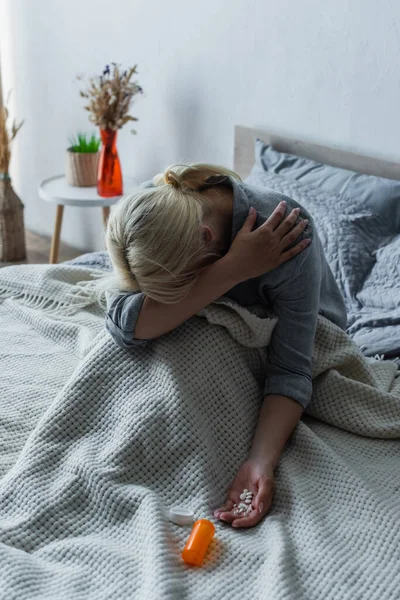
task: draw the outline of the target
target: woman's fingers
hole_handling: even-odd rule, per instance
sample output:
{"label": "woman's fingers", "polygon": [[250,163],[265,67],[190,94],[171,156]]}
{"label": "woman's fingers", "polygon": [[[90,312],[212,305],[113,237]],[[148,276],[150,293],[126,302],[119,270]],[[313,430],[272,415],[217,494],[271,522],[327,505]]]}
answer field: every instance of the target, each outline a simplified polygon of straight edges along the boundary
{"label": "woman's fingers", "polygon": [[219,515],[219,519],[231,524],[234,528],[250,527],[255,525],[262,520],[269,510],[272,501],[273,491],[271,491],[257,507],[253,509],[249,515],[245,516],[240,516],[232,514],[232,512],[224,512]]}
{"label": "woman's fingers", "polygon": [[279,265],[291,259],[298,254],[302,252],[305,248],[311,244],[312,240],[308,238],[301,241],[292,248],[291,249],[281,253],[279,260]]}
{"label": "woman's fingers", "polygon": [[286,207],[286,201],[281,201],[269,217],[258,229],[270,229],[274,230],[280,223],[284,215]]}
{"label": "woman's fingers", "polygon": [[274,487],[274,478],[266,475],[262,475],[259,480],[258,489],[255,499],[253,501],[253,510],[248,516],[241,518],[237,518],[231,522],[233,527],[237,528],[242,527],[250,527],[255,525],[261,521],[268,511],[272,502]]}
{"label": "woman's fingers", "polygon": [[241,231],[247,232],[251,232],[256,222],[257,215],[257,211],[252,207],[251,207],[248,215],[241,229]]}
{"label": "woman's fingers", "polygon": [[244,517],[236,517],[231,523],[233,527],[238,528],[251,527],[259,523],[265,516],[269,510],[271,502],[263,503],[263,508],[261,513],[258,509],[254,509],[248,516]]}
{"label": "woman's fingers", "polygon": [[238,516],[233,514],[231,511],[221,512],[218,518],[223,521],[228,523],[232,523],[234,520],[238,518]]}
{"label": "woman's fingers", "polygon": [[222,513],[228,512],[232,510],[234,504],[232,500],[228,500],[223,506],[219,508],[214,511],[214,516],[215,518],[219,518]]}
{"label": "woman's fingers", "polygon": [[287,233],[292,230],[298,218],[300,212],[300,208],[294,208],[289,214],[275,229],[275,233],[282,237]]}
{"label": "woman's fingers", "polygon": [[231,523],[232,527],[239,528],[251,527],[257,524],[261,521],[264,516],[255,509],[246,517],[237,518]]}
{"label": "woman's fingers", "polygon": [[265,233],[271,237],[273,236],[277,243],[281,243],[281,240],[295,232],[295,235],[286,242],[286,246],[296,239],[304,229],[308,221],[301,220],[296,226],[297,219],[300,212],[300,208],[293,209],[286,218],[282,220],[285,208],[285,205],[282,201],[271,215],[256,231],[259,234]]}
{"label": "woman's fingers", "polygon": [[307,219],[302,220],[285,235],[281,238],[280,245],[283,250],[288,247],[292,243],[299,237],[306,227],[308,223]]}

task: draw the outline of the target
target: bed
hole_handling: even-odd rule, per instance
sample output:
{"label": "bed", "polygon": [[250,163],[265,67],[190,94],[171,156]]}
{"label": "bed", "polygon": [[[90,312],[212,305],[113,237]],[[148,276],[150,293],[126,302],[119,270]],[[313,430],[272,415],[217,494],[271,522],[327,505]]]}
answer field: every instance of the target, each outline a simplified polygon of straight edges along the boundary
{"label": "bed", "polygon": [[[139,348],[132,353],[116,347],[104,329],[103,313],[90,297],[90,284],[99,272],[111,268],[106,253],[91,253],[63,264],[9,267],[0,270],[0,407],[0,598],[21,600],[44,599],[229,599],[313,600],[398,599],[400,582],[400,379],[396,361],[399,354],[399,295],[397,205],[392,196],[377,210],[369,196],[364,206],[350,191],[355,180],[360,194],[366,182],[352,176],[342,192],[305,180],[321,172],[320,162],[393,181],[389,192],[400,177],[399,165],[296,141],[263,131],[236,127],[234,169],[254,185],[264,185],[309,202],[334,271],[346,297],[349,314],[348,337],[320,318],[316,339],[313,372],[315,396],[285,450],[276,473],[276,488],[272,510],[259,526],[239,532],[213,519],[213,509],[220,505],[236,469],[245,456],[258,414],[265,348],[273,331],[273,315],[250,311],[222,298],[149,348]],[[196,516],[213,520],[217,531],[201,568],[186,567],[179,556],[191,528],[177,526],[167,519],[168,507],[181,503],[192,508]],[[343,187],[343,172],[334,172],[334,183]],[[294,162],[292,155],[319,163]],[[340,235],[332,240],[331,220]],[[324,182],[333,174],[324,172]]]}

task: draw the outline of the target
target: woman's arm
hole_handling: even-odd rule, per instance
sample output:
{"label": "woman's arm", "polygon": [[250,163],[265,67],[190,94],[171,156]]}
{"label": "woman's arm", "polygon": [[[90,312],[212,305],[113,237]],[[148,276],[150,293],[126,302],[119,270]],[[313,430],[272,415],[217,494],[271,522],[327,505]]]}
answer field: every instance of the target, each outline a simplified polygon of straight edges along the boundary
{"label": "woman's arm", "polygon": [[[263,292],[270,302],[271,311],[278,319],[271,337],[271,341],[267,349],[266,378],[264,389],[264,396],[275,395],[288,397],[297,402],[305,409],[311,400],[312,390],[312,355],[320,303],[321,287],[321,259],[318,239],[315,235],[312,245],[296,261],[295,270],[291,272],[289,280],[285,282],[284,273],[278,281],[278,274],[271,273],[271,278],[264,277]],[[280,270],[284,272],[286,265]]]}
{"label": "woman's arm", "polygon": [[158,337],[172,330],[194,315],[200,310],[242,281],[261,276],[294,257],[307,247],[309,240],[304,240],[288,250],[288,246],[301,234],[306,224],[301,222],[294,226],[298,215],[293,210],[281,224],[286,202],[281,202],[269,218],[253,232],[257,214],[255,209],[251,209],[249,215],[225,256],[204,269],[198,276],[188,295],[181,302],[169,305],[161,303],[146,297],[143,303],[135,328],[135,339],[150,339]]}
{"label": "woman's arm", "polygon": [[180,302],[168,305],[160,303],[148,297],[144,301],[136,324],[135,337],[139,339],[152,339],[164,334],[181,324],[207,305],[224,294],[239,282],[230,258],[228,254],[209,266],[200,273],[186,298]]}
{"label": "woman's arm", "polygon": [[[264,398],[248,458],[241,466],[229,490],[226,503],[214,513],[216,517],[231,523],[235,527],[250,527],[260,522],[270,509],[274,490],[274,471],[289,438],[295,429],[312,395],[312,382],[311,363],[319,306],[321,278],[320,252],[318,239],[315,235],[312,245],[298,259],[294,269],[290,269],[290,278],[284,272],[285,266],[277,273],[265,278],[263,284],[271,304],[272,313],[278,317],[267,352],[267,361],[266,366],[267,376],[264,391]],[[248,516],[239,517],[232,513],[232,508],[245,487],[254,492],[253,509]]]}
{"label": "woman's arm", "polygon": [[[226,503],[214,512],[214,516],[239,528],[253,526],[260,522],[270,509],[274,492],[274,472],[287,441],[296,427],[303,413],[303,407],[289,397],[277,395],[269,395],[264,399],[248,459],[241,466],[228,492]],[[244,487],[254,492],[253,509],[248,516],[236,516],[232,511],[234,504],[238,502]]]}
{"label": "woman's arm", "polygon": [[264,398],[251,448],[249,455],[249,460],[259,461],[264,464],[268,464],[275,470],[287,442],[299,422],[304,411],[303,407],[299,403],[288,397],[279,395],[269,395]]}

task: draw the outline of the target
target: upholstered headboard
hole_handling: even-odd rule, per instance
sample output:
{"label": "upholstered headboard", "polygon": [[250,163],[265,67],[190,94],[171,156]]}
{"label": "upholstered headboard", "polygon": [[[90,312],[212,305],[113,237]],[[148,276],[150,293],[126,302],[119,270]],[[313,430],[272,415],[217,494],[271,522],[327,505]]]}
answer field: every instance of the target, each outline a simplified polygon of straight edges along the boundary
{"label": "upholstered headboard", "polygon": [[334,148],[327,147],[286,137],[270,131],[259,130],[237,125],[235,131],[234,169],[243,179],[248,176],[255,161],[254,156],[254,142],[257,137],[272,145],[278,150],[313,159],[331,165],[371,175],[400,180],[400,164],[395,162],[358,154]]}

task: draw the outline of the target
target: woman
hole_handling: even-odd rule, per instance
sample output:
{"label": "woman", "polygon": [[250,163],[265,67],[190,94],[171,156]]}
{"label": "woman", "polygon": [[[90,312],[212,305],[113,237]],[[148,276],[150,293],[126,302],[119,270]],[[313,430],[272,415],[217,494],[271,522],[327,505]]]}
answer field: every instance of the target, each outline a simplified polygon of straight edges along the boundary
{"label": "woman", "polygon": [[[163,175],[157,175],[150,185],[123,199],[110,217],[106,235],[107,246],[114,269],[113,280],[102,284],[109,292],[106,326],[118,345],[126,348],[145,343],[174,329],[220,296],[226,295],[244,306],[263,302],[278,318],[268,350],[267,378],[264,390],[264,398],[250,452],[231,485],[225,504],[214,512],[214,516],[239,528],[256,525],[270,509],[274,488],[274,472],[286,443],[299,421],[312,396],[311,360],[318,313],[344,328],[346,324],[346,314],[343,300],[326,260],[310,215],[293,200],[276,192],[242,183],[238,175],[222,167],[204,164],[170,166]],[[251,514],[238,517],[232,509],[245,488],[254,493]]]}

